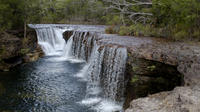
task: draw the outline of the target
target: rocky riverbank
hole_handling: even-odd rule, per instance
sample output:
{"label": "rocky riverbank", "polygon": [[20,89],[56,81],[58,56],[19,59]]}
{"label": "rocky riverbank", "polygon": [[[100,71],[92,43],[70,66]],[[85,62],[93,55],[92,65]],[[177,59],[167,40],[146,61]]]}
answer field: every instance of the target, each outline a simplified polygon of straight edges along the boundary
{"label": "rocky riverbank", "polygon": [[[127,85],[126,90],[126,98],[124,108],[127,109],[126,112],[138,112],[136,111],[147,112],[164,111],[169,112],[173,111],[182,112],[183,110],[187,110],[193,112],[193,110],[197,110],[200,108],[197,106],[199,103],[198,97],[200,86],[199,87],[200,75],[200,46],[197,42],[192,44],[177,42],[172,42],[164,39],[154,38],[134,37],[122,36],[103,34],[95,34],[95,38],[98,44],[110,47],[114,46],[125,47],[128,49],[128,58],[126,68],[126,81]],[[72,32],[65,32],[64,35],[67,40],[72,33]],[[168,107],[165,103],[169,104]]]}
{"label": "rocky riverbank", "polygon": [[[155,89],[157,90],[151,93],[155,92],[173,90],[169,92],[165,92],[161,93],[141,99],[133,100],[130,106],[126,112],[153,112],[157,111],[164,112],[169,112],[174,111],[179,112],[183,112],[183,110],[191,112],[195,112],[200,111],[198,106],[200,102],[198,94],[200,94],[200,88],[199,84],[200,78],[200,47],[198,43],[189,44],[176,42],[170,42],[166,40],[162,39],[150,38],[124,37],[108,35],[104,36],[111,39],[105,39],[107,43],[118,44],[121,46],[126,46],[129,50],[129,57],[135,59],[132,61],[129,59],[127,63],[132,67],[131,74],[129,69],[127,69],[128,76],[133,75],[129,78],[129,82],[136,82],[137,87],[132,89],[133,95],[141,94],[150,89]],[[148,83],[148,87],[141,86],[147,81],[145,80],[153,81],[154,85]],[[152,77],[152,72],[155,72],[153,76],[153,80],[149,80],[148,76]],[[148,96],[151,92],[152,91],[142,94]],[[147,60],[145,61],[139,61],[137,60]],[[161,91],[160,89],[156,87],[161,87]],[[176,89],[172,90],[174,86]],[[177,87],[175,86],[183,86],[181,87]],[[139,97],[135,97],[134,99]]]}
{"label": "rocky riverbank", "polygon": [[13,67],[22,63],[27,62],[33,61],[38,59],[42,54],[42,52],[37,44],[37,38],[36,34],[34,30],[29,30],[27,33],[27,37],[25,38],[23,38],[23,29],[22,31],[18,30],[19,31],[13,31],[1,32],[0,35],[0,70],[3,71],[8,71]]}

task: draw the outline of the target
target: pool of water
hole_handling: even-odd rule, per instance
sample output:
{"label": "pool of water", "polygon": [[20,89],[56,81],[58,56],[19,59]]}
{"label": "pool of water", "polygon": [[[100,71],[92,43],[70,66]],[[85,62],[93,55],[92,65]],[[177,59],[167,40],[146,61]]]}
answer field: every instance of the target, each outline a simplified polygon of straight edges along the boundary
{"label": "pool of water", "polygon": [[81,80],[74,76],[81,70],[85,64],[84,62],[58,60],[55,56],[50,56],[42,58],[35,62],[22,65],[9,72],[0,72],[0,112],[4,111],[13,112],[71,112],[95,112],[88,107],[79,103],[85,98],[86,92],[86,82]]}

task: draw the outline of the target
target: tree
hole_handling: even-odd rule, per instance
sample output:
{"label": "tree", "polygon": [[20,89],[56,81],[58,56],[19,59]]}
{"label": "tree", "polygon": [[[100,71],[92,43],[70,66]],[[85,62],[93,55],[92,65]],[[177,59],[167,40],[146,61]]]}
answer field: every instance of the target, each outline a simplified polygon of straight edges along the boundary
{"label": "tree", "polygon": [[147,8],[152,6],[152,2],[147,0],[146,1],[138,0],[103,0],[105,4],[108,4],[106,8],[107,11],[110,12],[109,9],[114,10],[114,13],[118,13],[119,14],[121,19],[124,25],[125,23],[125,17],[128,17],[130,21],[131,20],[134,23],[141,22],[146,23],[152,15],[152,13],[151,12],[147,12],[143,10],[140,9],[145,8]]}
{"label": "tree", "polygon": [[0,0],[0,25],[1,29],[5,29],[3,30],[10,29],[14,29],[18,27],[19,27],[20,29],[23,24],[23,18],[22,20],[23,14],[22,15],[23,9],[23,2],[22,4],[21,0]]}
{"label": "tree", "polygon": [[172,33],[173,37],[181,38],[185,37],[190,38],[194,37],[199,38],[200,34],[200,1],[196,0],[153,0],[153,13],[155,20],[155,26],[160,27],[165,27]]}

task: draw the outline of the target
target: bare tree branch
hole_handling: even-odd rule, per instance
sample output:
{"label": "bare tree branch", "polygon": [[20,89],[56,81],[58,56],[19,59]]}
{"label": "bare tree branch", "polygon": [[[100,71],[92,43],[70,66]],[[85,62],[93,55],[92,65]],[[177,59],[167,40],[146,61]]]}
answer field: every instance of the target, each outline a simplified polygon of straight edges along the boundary
{"label": "bare tree branch", "polygon": [[[143,23],[146,23],[147,19],[148,21],[150,17],[151,16],[154,14],[145,12],[132,10],[130,9],[135,6],[135,7],[138,6],[145,6],[147,7],[152,6],[152,1],[150,0],[145,0],[147,1],[141,0],[133,0],[129,1],[125,0],[103,0],[103,2],[104,2],[108,4],[109,4],[107,8],[106,6],[106,10],[108,10],[112,9],[117,10],[120,15],[121,18],[122,16],[124,20],[124,16],[127,16],[131,21],[135,23],[138,22],[143,21]],[[123,19],[122,21],[124,21]]]}

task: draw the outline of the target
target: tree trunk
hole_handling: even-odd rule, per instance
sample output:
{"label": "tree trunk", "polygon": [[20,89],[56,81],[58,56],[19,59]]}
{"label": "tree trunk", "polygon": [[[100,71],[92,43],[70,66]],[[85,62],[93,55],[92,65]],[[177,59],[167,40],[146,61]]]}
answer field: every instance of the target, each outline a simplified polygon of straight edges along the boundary
{"label": "tree trunk", "polygon": [[27,24],[25,19],[24,24],[24,38],[26,38],[27,34]]}
{"label": "tree trunk", "polygon": [[122,20],[122,24],[125,25],[124,15],[122,14],[120,14],[120,19]]}

